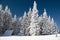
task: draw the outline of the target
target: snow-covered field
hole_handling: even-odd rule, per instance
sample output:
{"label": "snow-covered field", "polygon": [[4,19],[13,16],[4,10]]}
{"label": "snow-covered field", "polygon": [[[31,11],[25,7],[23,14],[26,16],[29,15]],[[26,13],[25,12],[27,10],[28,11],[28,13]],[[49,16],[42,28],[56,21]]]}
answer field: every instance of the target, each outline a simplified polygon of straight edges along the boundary
{"label": "snow-covered field", "polygon": [[1,35],[0,40],[60,40],[60,35],[59,33],[57,38],[56,35],[49,35],[41,36],[43,35],[39,36],[2,36]]}

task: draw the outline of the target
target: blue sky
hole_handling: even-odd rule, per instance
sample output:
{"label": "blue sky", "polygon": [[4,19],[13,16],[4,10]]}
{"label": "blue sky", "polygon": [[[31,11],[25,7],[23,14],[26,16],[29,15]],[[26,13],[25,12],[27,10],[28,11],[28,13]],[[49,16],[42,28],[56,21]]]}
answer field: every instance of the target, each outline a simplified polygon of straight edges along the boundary
{"label": "blue sky", "polygon": [[[47,11],[47,14],[54,18],[54,19],[57,24],[59,29],[60,29],[60,1],[58,0],[35,0],[37,3],[37,7],[39,11],[39,15],[43,14],[44,7]],[[33,4],[34,0],[0,0],[0,4],[2,4],[3,8],[4,11],[6,5],[8,5],[8,6],[11,10],[12,15],[13,17],[16,13],[17,17],[23,16],[25,10],[27,13],[30,7],[31,9],[33,6]]]}

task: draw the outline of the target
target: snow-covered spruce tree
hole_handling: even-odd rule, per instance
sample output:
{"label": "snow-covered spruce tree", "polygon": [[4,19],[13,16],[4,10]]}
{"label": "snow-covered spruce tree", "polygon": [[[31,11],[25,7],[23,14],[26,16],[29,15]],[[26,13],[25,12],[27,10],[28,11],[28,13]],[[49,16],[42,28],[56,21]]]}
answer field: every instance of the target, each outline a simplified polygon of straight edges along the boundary
{"label": "snow-covered spruce tree", "polygon": [[57,30],[56,26],[57,28],[55,21],[54,23],[54,19],[52,17],[50,29],[50,34],[55,34],[56,32],[56,28]]}
{"label": "snow-covered spruce tree", "polygon": [[46,34],[47,29],[48,31],[47,27],[48,29],[47,25],[48,15],[47,17],[46,9],[44,9],[44,12],[42,17],[41,15],[41,20],[39,24],[40,24],[40,34]]}
{"label": "snow-covered spruce tree", "polygon": [[42,33],[42,17],[43,19],[42,15],[38,17],[40,18],[38,19],[39,23],[38,24],[40,28],[39,33],[40,36]]}
{"label": "snow-covered spruce tree", "polygon": [[41,23],[41,25],[40,30],[41,28],[40,34],[49,34],[50,31],[49,30],[50,25],[49,20],[47,14],[46,9],[44,9],[43,17]]}
{"label": "snow-covered spruce tree", "polygon": [[22,17],[19,17],[19,27],[21,30],[22,24]]}
{"label": "snow-covered spruce tree", "polygon": [[39,29],[40,31],[38,24],[38,14],[37,5],[35,1],[34,2],[34,3],[31,16],[31,22],[29,28],[29,34],[32,36],[39,35]]}
{"label": "snow-covered spruce tree", "polygon": [[3,17],[4,21],[4,24],[5,30],[13,28],[12,27],[12,16],[10,10],[10,8],[9,10],[7,5],[5,8],[5,12]]}
{"label": "snow-covered spruce tree", "polygon": [[22,36],[27,34],[24,32],[26,32],[27,24],[27,15],[25,11],[23,17],[21,24],[22,28],[21,26],[20,31],[22,34]]}
{"label": "snow-covered spruce tree", "polygon": [[17,19],[16,28],[16,32],[17,36],[19,32],[20,33],[21,24],[21,20],[23,19],[19,18]]}
{"label": "snow-covered spruce tree", "polygon": [[30,22],[31,16],[31,12],[32,14],[31,7],[28,12],[27,19],[27,25],[25,33],[27,37],[29,34],[29,28],[28,27],[30,26],[31,20]]}
{"label": "snow-covered spruce tree", "polygon": [[43,16],[40,22],[40,34],[44,35],[42,34],[46,35],[44,34],[54,34],[55,30],[56,32],[56,27],[54,21],[53,23],[53,18],[51,22],[50,15],[48,18],[47,13],[45,8],[44,11]]}
{"label": "snow-covered spruce tree", "polygon": [[17,15],[14,15],[14,17],[12,21],[12,25],[13,33],[12,35],[18,35],[18,34],[20,31],[20,19],[15,16]]}
{"label": "snow-covered spruce tree", "polygon": [[0,5],[0,35],[2,35],[4,31],[3,21],[3,17],[4,11],[2,9],[2,5]]}
{"label": "snow-covered spruce tree", "polygon": [[12,24],[13,34],[13,35],[17,35],[17,19],[15,14],[14,16]]}
{"label": "snow-covered spruce tree", "polygon": [[22,24],[22,17],[19,17],[18,25],[19,27],[19,31],[18,35],[20,36],[24,36],[23,35],[22,33],[23,33],[22,29],[23,31]]}
{"label": "snow-covered spruce tree", "polygon": [[22,26],[22,22],[21,24],[22,20],[22,17],[18,18],[17,18],[15,14],[13,20],[12,18],[12,23],[13,35],[21,35],[20,29],[23,29],[21,28]]}

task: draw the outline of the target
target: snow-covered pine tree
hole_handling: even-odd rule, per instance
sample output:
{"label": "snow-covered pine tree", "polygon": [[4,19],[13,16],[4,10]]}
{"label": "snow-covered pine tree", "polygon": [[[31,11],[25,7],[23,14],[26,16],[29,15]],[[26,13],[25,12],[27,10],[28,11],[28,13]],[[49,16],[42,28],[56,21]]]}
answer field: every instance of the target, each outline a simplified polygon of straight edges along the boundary
{"label": "snow-covered pine tree", "polygon": [[10,7],[8,10],[9,16],[8,20],[9,26],[8,30],[9,28],[11,31],[12,27],[12,15],[10,9]]}
{"label": "snow-covered pine tree", "polygon": [[17,36],[19,32],[20,33],[21,21],[22,20],[18,18],[17,20],[16,27],[16,34]]}
{"label": "snow-covered pine tree", "polygon": [[2,9],[2,5],[0,3],[0,35],[2,35],[4,31],[3,21],[3,17],[4,11]]}
{"label": "snow-covered pine tree", "polygon": [[26,32],[27,24],[27,15],[25,11],[23,17],[21,24],[22,26],[20,30],[23,36],[24,34],[26,37]]}
{"label": "snow-covered pine tree", "polygon": [[41,28],[40,34],[49,34],[49,28],[50,26],[49,25],[47,13],[45,8],[44,10],[43,17],[41,23],[41,25],[40,30]]}
{"label": "snow-covered pine tree", "polygon": [[22,31],[23,33],[22,28],[22,17],[19,17],[18,24],[19,28],[18,26],[19,30],[19,31],[18,35],[22,36]]}
{"label": "snow-covered pine tree", "polygon": [[30,22],[31,16],[31,12],[32,14],[31,7],[28,12],[27,19],[27,24],[26,31],[25,32],[28,37],[29,33],[29,28],[28,27],[30,26],[31,20]]}
{"label": "snow-covered pine tree", "polygon": [[17,35],[17,18],[15,14],[14,16],[12,24],[13,34],[13,35]]}
{"label": "snow-covered pine tree", "polygon": [[48,18],[47,13],[45,8],[44,11],[43,16],[40,22],[40,34],[45,34],[43,35],[48,34],[54,34],[56,31],[56,27],[53,19],[52,17],[52,22],[50,16]]}
{"label": "snow-covered pine tree", "polygon": [[14,15],[14,19],[13,22],[17,21],[16,15]]}
{"label": "snow-covered pine tree", "polygon": [[34,3],[31,16],[31,22],[29,28],[29,34],[32,36],[39,35],[39,31],[38,20],[38,13],[36,1],[34,1]]}
{"label": "snow-covered pine tree", "polygon": [[56,25],[53,18],[52,17],[50,29],[50,34],[55,34],[56,32]]}
{"label": "snow-covered pine tree", "polygon": [[13,35],[18,35],[18,33],[20,32],[20,28],[21,24],[20,26],[20,20],[22,19],[17,18],[15,14],[14,16],[12,26],[13,31]]}
{"label": "snow-covered pine tree", "polygon": [[19,27],[21,30],[22,24],[22,17],[19,17]]}
{"label": "snow-covered pine tree", "polygon": [[10,8],[9,10],[7,5],[5,8],[5,12],[3,17],[4,21],[5,30],[13,28],[12,27],[12,16],[10,10]]}
{"label": "snow-covered pine tree", "polygon": [[40,18],[38,19],[39,23],[38,23],[40,28],[39,32],[40,30],[39,35],[43,34],[42,33],[42,15],[38,17]]}
{"label": "snow-covered pine tree", "polygon": [[13,35],[18,35],[18,34],[20,31],[20,19],[15,16],[17,15],[14,15],[14,17],[12,21],[12,23]]}

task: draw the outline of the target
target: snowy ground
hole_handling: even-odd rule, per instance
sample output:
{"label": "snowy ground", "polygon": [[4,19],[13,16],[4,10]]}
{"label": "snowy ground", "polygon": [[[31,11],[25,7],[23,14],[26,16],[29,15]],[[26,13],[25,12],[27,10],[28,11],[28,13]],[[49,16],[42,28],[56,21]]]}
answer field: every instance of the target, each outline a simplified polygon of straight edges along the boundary
{"label": "snowy ground", "polygon": [[2,36],[1,35],[0,40],[60,40],[60,35],[59,33],[57,38],[56,35],[51,35],[39,36]]}

